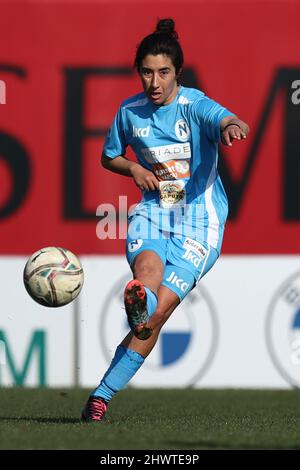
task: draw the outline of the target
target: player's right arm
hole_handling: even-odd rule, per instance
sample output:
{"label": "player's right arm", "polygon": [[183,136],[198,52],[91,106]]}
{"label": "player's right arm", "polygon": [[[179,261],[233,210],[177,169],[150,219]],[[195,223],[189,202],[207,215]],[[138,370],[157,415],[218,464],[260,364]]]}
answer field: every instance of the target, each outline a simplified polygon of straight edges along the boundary
{"label": "player's right arm", "polygon": [[151,191],[159,188],[158,180],[152,171],[145,168],[139,163],[128,160],[125,156],[126,152],[126,148],[129,142],[130,129],[132,133],[132,124],[128,122],[124,107],[121,106],[116,114],[105,141],[101,159],[102,166],[111,171],[125,176],[132,177],[139,189]]}
{"label": "player's right arm", "polygon": [[132,177],[136,185],[142,190],[155,190],[159,188],[159,183],[156,177],[152,172],[148,170],[138,163],[129,160],[125,157],[121,155],[113,158],[109,157],[102,153],[101,162],[103,167],[111,171],[125,176]]}

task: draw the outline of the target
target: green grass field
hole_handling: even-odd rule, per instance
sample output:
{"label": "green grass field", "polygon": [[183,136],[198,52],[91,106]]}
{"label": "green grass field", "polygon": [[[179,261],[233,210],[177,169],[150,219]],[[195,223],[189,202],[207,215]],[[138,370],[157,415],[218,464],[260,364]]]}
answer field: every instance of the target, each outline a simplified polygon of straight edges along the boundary
{"label": "green grass field", "polygon": [[214,449],[300,449],[300,391],[198,390],[143,390],[127,389],[114,398],[110,405],[107,421],[99,423],[82,423],[79,418],[81,408],[88,395],[88,390],[25,389],[0,389],[0,449],[7,449],[145,449],[179,449],[183,450]]}

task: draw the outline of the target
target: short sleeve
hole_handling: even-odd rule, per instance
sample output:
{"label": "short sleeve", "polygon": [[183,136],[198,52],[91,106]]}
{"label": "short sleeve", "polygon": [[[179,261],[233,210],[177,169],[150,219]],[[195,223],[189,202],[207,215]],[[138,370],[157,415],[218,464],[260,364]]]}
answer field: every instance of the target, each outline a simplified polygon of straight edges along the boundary
{"label": "short sleeve", "polygon": [[116,158],[117,156],[124,155],[126,151],[127,143],[126,144],[125,125],[122,110],[120,107],[116,114],[112,124],[109,130],[104,144],[103,153],[108,157],[112,158]]}
{"label": "short sleeve", "polygon": [[205,97],[194,102],[193,105],[192,111],[194,118],[201,128],[203,128],[207,136],[213,141],[217,142],[220,138],[220,123],[223,118],[229,116],[234,116],[234,113],[233,113],[213,100],[205,96]]}

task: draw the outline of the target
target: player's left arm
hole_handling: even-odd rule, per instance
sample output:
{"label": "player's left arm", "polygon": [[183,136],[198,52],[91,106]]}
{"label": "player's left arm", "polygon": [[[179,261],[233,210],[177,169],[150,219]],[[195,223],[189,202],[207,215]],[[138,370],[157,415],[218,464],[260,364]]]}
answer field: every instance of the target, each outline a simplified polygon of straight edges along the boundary
{"label": "player's left arm", "polygon": [[246,139],[250,129],[248,125],[236,116],[227,116],[222,119],[220,123],[221,140],[223,144],[228,146],[232,146],[232,142],[235,140],[239,140]]}

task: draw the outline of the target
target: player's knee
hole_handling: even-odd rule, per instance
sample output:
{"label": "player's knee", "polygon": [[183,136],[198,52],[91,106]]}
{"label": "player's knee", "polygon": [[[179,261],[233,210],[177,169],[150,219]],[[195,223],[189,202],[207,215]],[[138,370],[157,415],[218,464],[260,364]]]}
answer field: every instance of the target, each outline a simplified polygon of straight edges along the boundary
{"label": "player's knee", "polygon": [[135,277],[139,278],[140,277],[150,276],[156,278],[162,278],[163,273],[161,268],[154,260],[150,260],[146,258],[141,258],[143,259],[137,259],[137,260],[134,266],[134,273]]}

